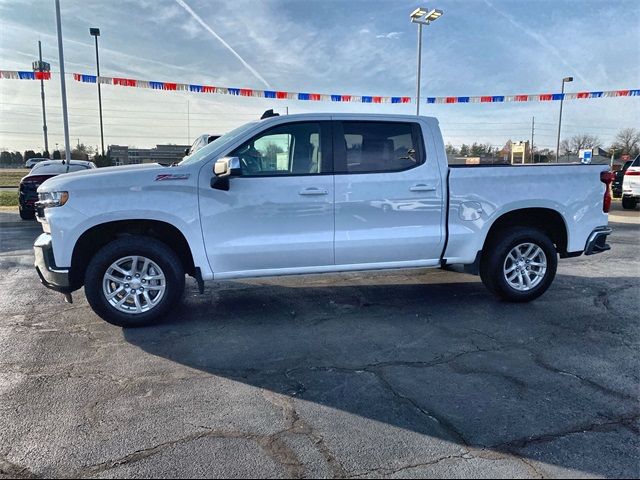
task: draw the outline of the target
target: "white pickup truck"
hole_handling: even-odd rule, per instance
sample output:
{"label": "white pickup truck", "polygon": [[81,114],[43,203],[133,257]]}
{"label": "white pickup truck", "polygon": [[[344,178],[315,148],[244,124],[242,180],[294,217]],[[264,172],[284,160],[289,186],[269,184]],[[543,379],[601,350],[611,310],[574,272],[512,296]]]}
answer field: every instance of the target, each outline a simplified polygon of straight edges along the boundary
{"label": "white pickup truck", "polygon": [[558,256],[562,258],[607,251],[610,174],[597,165],[448,166],[438,121],[430,117],[348,114],[307,114],[270,117],[238,127],[172,167],[154,164],[113,167],[61,175],[44,182],[38,189],[37,215],[45,232],[35,241],[35,265],[43,284],[66,295],[82,287],[93,310],[105,320],[122,327],[149,324],[167,313],[182,297],[186,274],[195,278],[202,292],[204,281],[253,277],[419,267],[441,267],[461,263],[469,273],[479,273],[488,290],[503,299],[519,302],[533,300],[545,292],[555,277]]}

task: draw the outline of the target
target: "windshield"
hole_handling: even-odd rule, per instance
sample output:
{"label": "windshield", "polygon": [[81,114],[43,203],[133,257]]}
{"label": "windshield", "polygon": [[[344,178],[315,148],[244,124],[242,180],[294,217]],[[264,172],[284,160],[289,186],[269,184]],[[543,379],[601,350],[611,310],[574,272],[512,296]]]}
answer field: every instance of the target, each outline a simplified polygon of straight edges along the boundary
{"label": "windshield", "polygon": [[639,154],[630,166],[635,167],[640,167],[640,156]]}
{"label": "windshield", "polygon": [[[46,163],[42,162],[44,163],[39,163],[34,166],[31,171],[30,174],[36,173],[41,175],[44,174],[58,174],[67,172],[67,164],[63,165],[62,163]],[[91,168],[91,164],[80,164],[70,163],[68,172],[71,172],[83,170]]]}
{"label": "windshield", "polygon": [[231,141],[255,126],[256,122],[250,122],[252,123],[245,124],[229,132],[213,141],[207,145],[201,148],[192,154],[184,158],[178,165],[186,165],[195,163],[208,156],[210,153],[224,144]]}

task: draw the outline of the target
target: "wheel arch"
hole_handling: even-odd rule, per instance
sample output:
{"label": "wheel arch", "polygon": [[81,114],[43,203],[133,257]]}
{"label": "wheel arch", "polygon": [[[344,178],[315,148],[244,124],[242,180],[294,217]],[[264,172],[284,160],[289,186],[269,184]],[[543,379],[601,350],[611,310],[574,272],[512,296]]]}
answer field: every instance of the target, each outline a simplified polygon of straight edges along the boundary
{"label": "wheel arch", "polygon": [[568,246],[568,230],[567,225],[561,213],[551,208],[541,207],[533,207],[531,208],[520,208],[506,212],[496,218],[489,228],[483,244],[483,251],[492,242],[497,234],[502,230],[509,227],[529,227],[538,229],[544,232],[551,240],[555,244],[557,249],[561,256],[566,255]]}
{"label": "wheel arch", "polygon": [[129,219],[104,222],[93,226],[82,233],[74,245],[71,262],[70,275],[70,280],[73,286],[79,288],[83,285],[86,269],[93,255],[101,248],[116,238],[127,235],[141,235],[151,237],[163,242],[177,254],[180,259],[186,273],[192,276],[197,275],[193,256],[188,241],[182,232],[173,225],[159,220],[139,219]]}

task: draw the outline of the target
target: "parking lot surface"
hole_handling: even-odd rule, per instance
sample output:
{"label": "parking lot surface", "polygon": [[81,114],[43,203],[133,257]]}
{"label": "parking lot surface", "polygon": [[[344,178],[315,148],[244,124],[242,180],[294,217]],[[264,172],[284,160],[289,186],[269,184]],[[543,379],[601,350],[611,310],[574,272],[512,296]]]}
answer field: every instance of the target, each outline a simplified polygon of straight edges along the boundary
{"label": "parking lot surface", "polygon": [[0,213],[0,477],[244,477],[640,477],[640,351],[640,265],[638,212],[621,212],[616,202],[610,253],[561,261],[556,281],[543,297],[531,304],[507,304],[491,298],[477,277],[440,270],[293,277],[207,284],[204,296],[190,279],[183,304],[160,326],[125,331],[105,323],[90,310],[81,290],[75,293],[73,305],[63,303],[62,296],[42,287],[32,266],[31,244],[41,229],[35,222],[20,222],[15,213]]}

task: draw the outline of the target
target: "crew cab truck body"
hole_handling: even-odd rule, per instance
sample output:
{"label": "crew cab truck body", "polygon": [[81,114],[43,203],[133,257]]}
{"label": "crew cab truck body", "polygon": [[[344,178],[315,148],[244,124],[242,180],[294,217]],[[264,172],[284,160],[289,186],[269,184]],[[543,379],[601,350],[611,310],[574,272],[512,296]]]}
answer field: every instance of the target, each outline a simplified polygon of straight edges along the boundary
{"label": "crew cab truck body", "polygon": [[45,231],[34,244],[36,268],[44,285],[68,295],[83,286],[91,307],[107,321],[124,326],[149,324],[168,312],[183,293],[185,273],[195,277],[201,289],[204,281],[252,277],[418,267],[439,267],[462,263],[467,271],[480,274],[487,288],[499,297],[514,301],[530,301],[545,292],[555,275],[557,259],[607,250],[610,175],[597,165],[449,167],[437,120],[426,117],[387,115],[336,114],[309,114],[272,117],[245,125],[212,142],[174,167],[149,164],[105,168],[63,175],[47,181],[39,188],[38,217]]}

